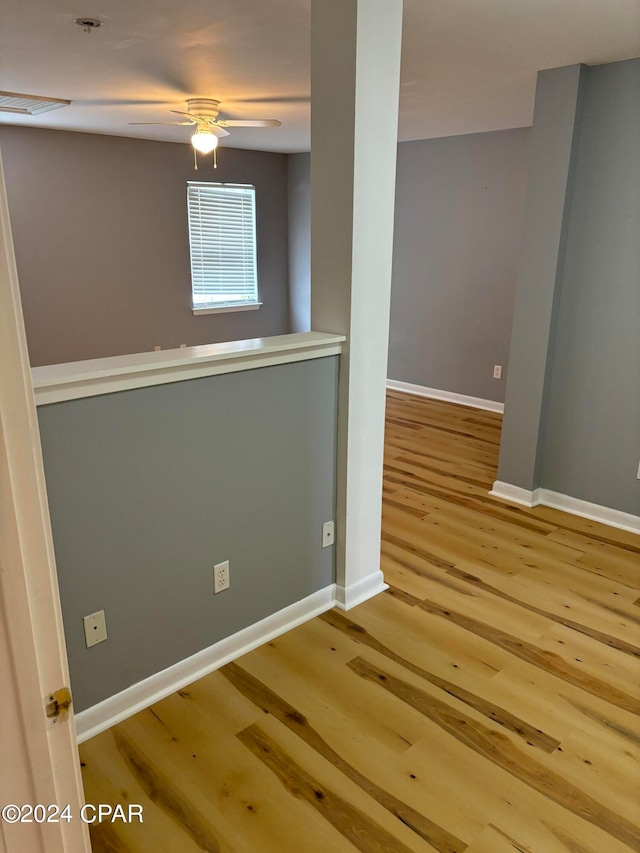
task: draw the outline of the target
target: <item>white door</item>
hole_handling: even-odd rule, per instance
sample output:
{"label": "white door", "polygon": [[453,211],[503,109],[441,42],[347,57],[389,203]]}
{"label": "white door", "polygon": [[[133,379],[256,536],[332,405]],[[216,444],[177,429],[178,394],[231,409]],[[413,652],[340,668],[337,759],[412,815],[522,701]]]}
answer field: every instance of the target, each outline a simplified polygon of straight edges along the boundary
{"label": "white door", "polygon": [[[81,853],[90,851],[88,832],[79,815],[83,794],[72,711],[66,719],[47,717],[46,708],[51,693],[69,684],[69,678],[37,420],[26,343],[2,167],[0,158],[0,627],[0,809],[5,807],[4,817],[0,817],[0,853]],[[33,822],[12,822],[16,813],[10,806],[70,806],[68,820],[41,823],[42,811],[22,810],[22,816]],[[45,814],[51,821],[56,816],[52,807]]]}

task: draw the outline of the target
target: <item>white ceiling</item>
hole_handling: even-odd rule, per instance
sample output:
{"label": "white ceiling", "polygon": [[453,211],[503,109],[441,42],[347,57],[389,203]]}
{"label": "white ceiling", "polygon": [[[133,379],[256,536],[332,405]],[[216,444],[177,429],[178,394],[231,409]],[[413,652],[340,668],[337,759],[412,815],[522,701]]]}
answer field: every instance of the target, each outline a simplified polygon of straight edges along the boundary
{"label": "white ceiling", "polygon": [[[227,146],[289,152],[309,149],[309,54],[310,0],[4,0],[0,8],[0,90],[72,99],[72,106],[35,117],[21,117],[0,113],[0,122],[176,141],[189,140],[189,127],[128,127],[128,121],[170,121],[169,108],[183,109],[187,97],[212,97],[221,100],[224,118],[279,118],[284,123],[280,129],[236,129],[222,143]],[[595,64],[640,56],[640,0],[405,0],[405,14],[399,136],[401,140],[436,137],[530,125],[537,70],[576,63]],[[104,20],[102,29],[87,35],[73,23],[73,17],[94,17]]]}

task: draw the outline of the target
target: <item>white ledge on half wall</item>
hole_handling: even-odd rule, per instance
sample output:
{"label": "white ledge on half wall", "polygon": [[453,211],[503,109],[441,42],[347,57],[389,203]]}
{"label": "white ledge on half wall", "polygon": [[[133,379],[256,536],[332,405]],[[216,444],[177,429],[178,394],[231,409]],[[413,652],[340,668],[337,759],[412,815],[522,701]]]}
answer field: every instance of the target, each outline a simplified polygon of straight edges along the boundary
{"label": "white ledge on half wall", "polygon": [[474,408],[500,413],[504,413],[504,403],[442,390],[395,380],[387,379],[387,388],[419,396],[443,401]]}
{"label": "white ledge on half wall", "polygon": [[640,534],[640,517],[626,512],[596,504],[544,488],[538,488],[532,491],[501,481],[495,481],[489,495],[514,503],[531,508],[542,505],[552,508],[633,533]]}
{"label": "white ledge on half wall", "polygon": [[31,370],[36,402],[38,406],[57,402],[214,375],[294,362],[340,354],[345,336],[312,331],[293,334],[126,355],[36,367]]}

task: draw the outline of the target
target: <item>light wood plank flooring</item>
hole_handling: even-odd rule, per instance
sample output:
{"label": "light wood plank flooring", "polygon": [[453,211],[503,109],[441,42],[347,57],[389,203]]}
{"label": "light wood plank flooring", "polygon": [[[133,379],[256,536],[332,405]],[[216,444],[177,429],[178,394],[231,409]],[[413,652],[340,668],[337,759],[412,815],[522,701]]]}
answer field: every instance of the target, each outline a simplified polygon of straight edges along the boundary
{"label": "light wood plank flooring", "polygon": [[390,591],[345,614],[334,610],[283,636],[84,744],[80,749],[87,801],[144,804],[144,825],[103,824],[92,829],[94,851],[141,853],[270,853],[346,851],[419,853],[622,853],[640,849],[639,596],[640,537],[546,508],[521,509],[487,496],[496,472],[501,416],[392,392],[388,394],[382,560]]}

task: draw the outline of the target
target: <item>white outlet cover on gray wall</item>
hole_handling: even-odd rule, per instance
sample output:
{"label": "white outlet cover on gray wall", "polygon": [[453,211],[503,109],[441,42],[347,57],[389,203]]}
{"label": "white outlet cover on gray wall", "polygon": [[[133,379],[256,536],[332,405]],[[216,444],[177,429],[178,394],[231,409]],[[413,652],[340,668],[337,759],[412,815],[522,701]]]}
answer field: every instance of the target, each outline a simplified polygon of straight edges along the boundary
{"label": "white outlet cover on gray wall", "polygon": [[106,619],[104,609],[84,617],[83,621],[86,645],[89,648],[100,643],[105,641],[107,638]]}

